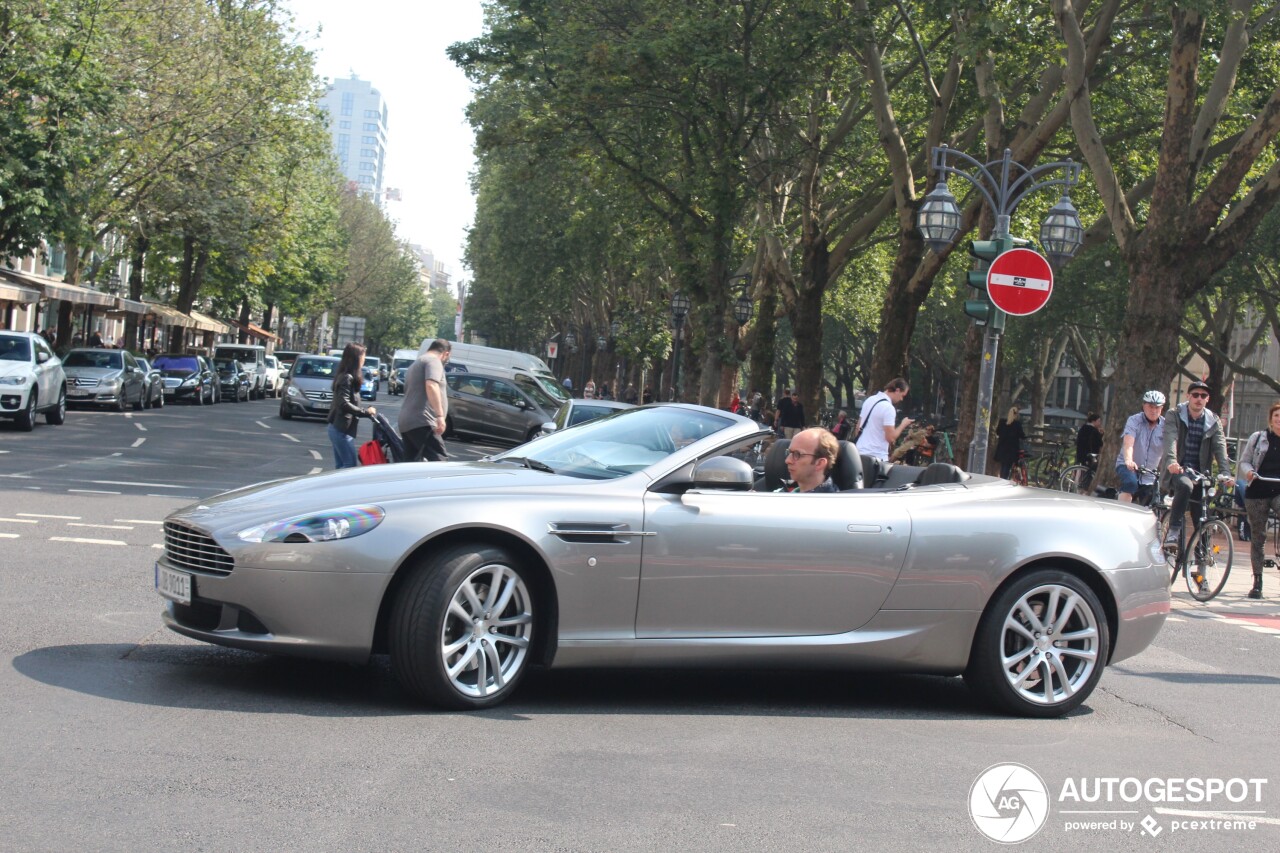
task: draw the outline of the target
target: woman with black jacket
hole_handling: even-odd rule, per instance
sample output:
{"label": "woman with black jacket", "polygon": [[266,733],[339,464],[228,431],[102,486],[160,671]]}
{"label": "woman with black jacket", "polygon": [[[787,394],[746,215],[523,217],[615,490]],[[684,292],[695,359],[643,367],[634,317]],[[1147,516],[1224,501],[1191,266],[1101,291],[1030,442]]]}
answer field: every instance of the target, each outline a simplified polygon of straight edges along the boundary
{"label": "woman with black jacket", "polygon": [[356,467],[358,463],[355,441],[359,417],[372,417],[377,410],[373,407],[361,408],[359,393],[361,371],[366,353],[364,345],[349,342],[344,348],[332,386],[332,403],[328,418],[328,434],[333,447],[336,468]]}

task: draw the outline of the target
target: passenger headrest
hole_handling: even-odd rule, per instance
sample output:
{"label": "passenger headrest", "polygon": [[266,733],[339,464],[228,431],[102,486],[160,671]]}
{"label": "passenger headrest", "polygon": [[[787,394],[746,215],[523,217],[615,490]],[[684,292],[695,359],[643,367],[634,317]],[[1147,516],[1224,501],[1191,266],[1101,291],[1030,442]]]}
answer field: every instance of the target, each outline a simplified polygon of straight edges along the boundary
{"label": "passenger headrest", "polygon": [[840,441],[837,456],[831,474],[832,479],[837,489],[841,491],[860,489],[864,488],[862,462],[861,457],[852,443],[847,441]]}
{"label": "passenger headrest", "polygon": [[968,479],[968,475],[955,465],[947,463],[935,462],[926,467],[917,480],[917,485],[921,486],[952,483],[960,483]]}

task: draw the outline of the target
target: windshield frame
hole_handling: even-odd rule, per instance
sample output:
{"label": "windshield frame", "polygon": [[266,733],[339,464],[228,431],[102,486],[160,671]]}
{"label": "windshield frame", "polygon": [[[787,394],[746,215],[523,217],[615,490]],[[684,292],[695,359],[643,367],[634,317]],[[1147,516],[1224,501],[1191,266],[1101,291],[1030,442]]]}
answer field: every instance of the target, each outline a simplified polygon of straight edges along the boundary
{"label": "windshield frame", "polygon": [[[622,409],[488,457],[487,461],[498,463],[506,460],[523,464],[526,458],[550,467],[558,474],[593,481],[611,481],[639,474],[655,479],[699,456],[759,430],[759,426],[744,418],[719,410],[685,404],[659,404],[648,406]],[[676,446],[670,430],[677,425],[700,436],[685,446]]]}

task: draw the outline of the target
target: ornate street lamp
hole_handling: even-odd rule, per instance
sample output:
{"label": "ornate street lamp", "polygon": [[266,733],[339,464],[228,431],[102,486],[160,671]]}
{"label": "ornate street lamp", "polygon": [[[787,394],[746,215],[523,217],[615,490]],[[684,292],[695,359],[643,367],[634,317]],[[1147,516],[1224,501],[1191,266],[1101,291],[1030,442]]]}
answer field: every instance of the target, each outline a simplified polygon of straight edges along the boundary
{"label": "ornate street lamp", "polygon": [[962,217],[955,198],[950,191],[947,183],[945,179],[939,181],[933,190],[927,194],[917,215],[917,224],[927,246],[938,254],[952,244],[960,230]]}
{"label": "ornate street lamp", "polygon": [[682,328],[691,306],[690,300],[680,290],[673,294],[670,304],[673,322],[676,331],[675,348],[675,355],[673,369],[673,383],[676,401],[680,396],[680,366],[682,351]]}
{"label": "ornate street lamp", "polygon": [[733,305],[732,312],[736,323],[741,327],[746,325],[751,319],[753,312],[753,305],[747,293],[750,286],[750,276],[746,274],[732,276],[729,280],[732,289],[734,281],[739,281],[740,292]]}
{"label": "ornate street lamp", "polygon": [[1049,261],[1057,268],[1072,258],[1083,244],[1084,229],[1076,209],[1065,193],[1060,200],[1049,212],[1040,230],[1040,242]]}

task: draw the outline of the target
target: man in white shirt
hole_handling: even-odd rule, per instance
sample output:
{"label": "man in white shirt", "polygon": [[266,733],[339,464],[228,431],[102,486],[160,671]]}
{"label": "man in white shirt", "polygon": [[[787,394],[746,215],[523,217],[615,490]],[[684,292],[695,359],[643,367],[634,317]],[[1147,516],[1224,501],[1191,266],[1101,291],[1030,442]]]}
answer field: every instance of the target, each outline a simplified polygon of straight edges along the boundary
{"label": "man in white shirt", "polygon": [[899,377],[891,381],[884,390],[865,400],[858,421],[859,434],[855,443],[859,453],[888,461],[890,450],[899,437],[914,421],[910,418],[904,418],[900,425],[895,426],[896,416],[896,407],[909,393],[909,385],[904,378]]}

